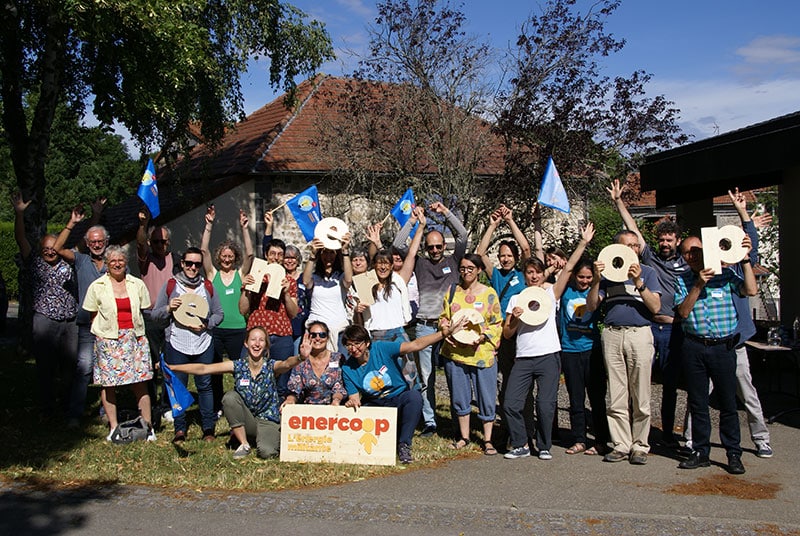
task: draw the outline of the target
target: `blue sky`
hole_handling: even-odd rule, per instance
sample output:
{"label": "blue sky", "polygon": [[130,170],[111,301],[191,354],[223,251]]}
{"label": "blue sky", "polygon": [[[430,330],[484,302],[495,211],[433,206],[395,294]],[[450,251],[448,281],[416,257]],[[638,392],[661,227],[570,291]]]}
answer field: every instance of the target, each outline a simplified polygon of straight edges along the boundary
{"label": "blue sky", "polygon": [[[652,95],[663,94],[681,110],[681,126],[697,140],[800,110],[800,0],[625,0],[607,23],[607,30],[627,41],[625,48],[602,63],[606,75],[627,75],[639,68],[654,75],[648,90]],[[373,23],[377,12],[373,0],[288,0],[312,17],[324,22],[333,40],[338,59],[323,67],[322,72],[338,75],[351,73],[357,61],[345,51],[364,52],[368,40],[366,26]],[[487,38],[498,51],[505,50],[515,39],[520,25],[540,3],[520,0],[465,0],[462,10],[466,15],[468,34]],[[243,79],[246,112],[250,113],[270,101],[276,95],[266,86],[263,66],[255,65]],[[589,6],[589,1],[579,0],[579,4]]]}

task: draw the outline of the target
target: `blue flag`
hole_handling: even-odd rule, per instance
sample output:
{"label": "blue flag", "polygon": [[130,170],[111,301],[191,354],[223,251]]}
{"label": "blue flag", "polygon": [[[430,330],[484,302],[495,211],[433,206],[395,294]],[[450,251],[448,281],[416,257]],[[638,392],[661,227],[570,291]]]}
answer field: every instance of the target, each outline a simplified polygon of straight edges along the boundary
{"label": "blue flag", "polygon": [[155,168],[152,159],[149,159],[141,183],[138,188],[137,194],[147,207],[150,213],[152,218],[157,218],[160,213],[160,207],[159,202]]}
{"label": "blue flag", "polygon": [[[412,188],[409,188],[398,201],[391,210],[391,214],[398,222],[402,228],[410,218],[412,211],[416,206],[414,194]],[[420,223],[417,223],[411,231],[409,237],[413,238]]]}
{"label": "blue flag", "polygon": [[570,207],[567,194],[552,158],[549,156],[540,190],[538,200],[540,204],[566,213],[570,213]]}
{"label": "blue flag", "polygon": [[313,185],[297,195],[286,203],[297,223],[306,240],[311,241],[314,236],[314,230],[318,222],[322,219],[317,189],[315,185]]}
{"label": "blue flag", "polygon": [[182,415],[194,402],[194,398],[187,388],[175,374],[166,364],[162,353],[160,357],[160,361],[164,382],[170,402],[173,418]]}

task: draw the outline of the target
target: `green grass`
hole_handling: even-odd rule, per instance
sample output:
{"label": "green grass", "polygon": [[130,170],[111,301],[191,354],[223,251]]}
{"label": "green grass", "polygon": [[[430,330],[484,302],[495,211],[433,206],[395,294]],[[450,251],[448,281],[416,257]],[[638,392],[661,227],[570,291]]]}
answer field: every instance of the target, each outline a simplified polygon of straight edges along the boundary
{"label": "green grass", "polygon": [[[389,475],[438,464],[459,457],[480,455],[477,445],[461,451],[449,450],[450,440],[436,436],[429,438],[415,437],[413,447],[415,462],[409,466],[371,466],[311,463],[303,464],[258,459],[253,455],[243,460],[232,460],[232,452],[224,447],[230,429],[223,417],[216,425],[217,440],[212,443],[202,441],[202,432],[196,422],[190,424],[188,440],[181,446],[171,444],[172,427],[169,423],[159,432],[157,441],[118,445],[106,442],[107,428],[98,418],[99,390],[91,386],[84,426],[79,430],[68,429],[61,419],[41,419],[37,406],[34,360],[18,351],[14,343],[4,338],[5,345],[0,345],[0,411],[0,436],[5,446],[0,452],[0,478],[39,485],[56,486],[83,486],[89,484],[140,484],[167,488],[216,489],[250,491],[290,489],[330,485]],[[437,410],[448,430],[449,409],[445,400],[440,400]],[[120,405],[127,403],[133,408],[132,399],[120,394]],[[190,421],[198,419],[195,406],[189,413]]]}

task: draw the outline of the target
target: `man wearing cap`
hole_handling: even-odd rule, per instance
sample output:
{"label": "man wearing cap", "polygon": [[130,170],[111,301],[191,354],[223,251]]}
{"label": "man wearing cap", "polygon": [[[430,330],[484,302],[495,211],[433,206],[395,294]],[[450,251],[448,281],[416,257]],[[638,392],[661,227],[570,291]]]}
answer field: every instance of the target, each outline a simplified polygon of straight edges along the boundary
{"label": "man wearing cap", "polygon": [[[739,317],[733,296],[754,296],[758,289],[748,254],[740,263],[742,277],[727,266],[716,276],[713,269],[704,267],[703,244],[698,237],[688,237],[682,242],[681,251],[691,270],[676,280],[675,296],[676,312],[683,320],[684,339],[683,350],[685,373],[690,411],[692,415],[692,454],[678,465],[681,469],[693,469],[709,466],[711,424],[709,416],[709,380],[713,381],[720,407],[719,437],[728,457],[728,473],[743,474],[745,469],[741,461],[740,431],[736,400],[736,347],[740,338],[737,332]],[[745,235],[741,245],[749,253],[751,249],[751,239]]]}
{"label": "man wearing cap", "polygon": [[[601,276],[606,267],[604,262],[597,260],[594,264],[594,277],[587,299],[587,312],[598,310],[602,301],[606,303],[605,328],[601,336],[605,364],[607,371],[610,402],[606,409],[613,449],[603,459],[608,462],[618,462],[627,459],[634,465],[645,465],[650,447],[648,437],[650,425],[650,384],[652,361],[654,350],[651,319],[660,309],[662,292],[655,271],[651,268],[634,262],[629,265],[627,271],[628,280],[621,282],[613,282]],[[639,242],[637,235],[631,231],[622,231],[615,236],[615,243],[629,247],[638,254]]]}
{"label": "man wearing cap", "polygon": [[614,180],[607,190],[626,227],[637,235],[642,264],[654,268],[660,287],[666,291],[661,297],[661,307],[652,318],[651,328],[653,335],[657,365],[661,371],[662,391],[661,412],[662,434],[662,442],[665,446],[676,449],[680,446],[674,435],[674,429],[678,382],[681,370],[681,358],[682,332],[679,321],[675,323],[673,293],[676,278],[690,269],[678,251],[681,240],[681,231],[679,226],[671,220],[665,220],[658,223],[655,230],[658,246],[657,252],[648,245],[622,199],[624,186],[620,186],[619,180]]}
{"label": "man wearing cap", "polygon": [[[436,332],[438,328],[438,319],[442,311],[444,297],[451,287],[459,282],[459,262],[466,252],[467,244],[467,231],[460,220],[440,202],[434,202],[427,208],[445,217],[445,223],[452,229],[455,240],[455,246],[452,256],[445,256],[445,245],[443,233],[436,230],[429,231],[425,238],[425,249],[428,255],[417,257],[414,271],[419,292],[419,309],[417,314],[416,339]],[[424,392],[422,412],[424,423],[422,436],[430,436],[436,432],[435,409],[435,365],[438,360],[440,344],[438,343],[418,351],[420,381]],[[400,250],[405,250],[407,240],[418,219],[411,217],[396,236],[393,245]]]}

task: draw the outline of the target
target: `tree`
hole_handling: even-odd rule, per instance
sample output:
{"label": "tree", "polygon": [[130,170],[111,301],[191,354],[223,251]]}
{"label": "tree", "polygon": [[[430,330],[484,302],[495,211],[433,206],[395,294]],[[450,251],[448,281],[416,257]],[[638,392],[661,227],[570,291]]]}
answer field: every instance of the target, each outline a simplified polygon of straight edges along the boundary
{"label": "tree", "polygon": [[[83,0],[53,1],[20,0],[5,2],[0,20],[0,96],[2,100],[2,122],[17,182],[24,198],[34,200],[26,214],[27,228],[38,235],[47,221],[45,164],[51,147],[52,129],[57,107],[62,103],[80,113],[89,102],[94,115],[104,126],[117,121],[126,126],[142,149],[180,144],[190,123],[199,121],[204,139],[211,144],[219,140],[230,122],[243,114],[240,77],[252,55],[266,55],[270,61],[269,84],[292,90],[296,75],[312,73],[322,62],[332,58],[331,43],[321,23],[306,22],[304,13],[278,0],[109,0],[99,1]],[[25,103],[33,103],[30,121],[26,116]]]}
{"label": "tree", "polygon": [[[331,181],[337,191],[365,195],[389,208],[409,186],[413,187],[418,201],[441,199],[462,211],[468,221],[475,213],[475,201],[486,196],[490,184],[478,172],[496,138],[487,122],[481,119],[491,94],[486,84],[485,72],[492,59],[489,47],[462,31],[466,16],[448,2],[433,0],[388,0],[377,3],[378,15],[374,26],[369,27],[369,55],[361,60],[341,99],[334,104],[337,109],[334,118],[321,118],[319,141],[336,170]],[[376,169],[383,175],[376,181]]]}
{"label": "tree", "polygon": [[[548,156],[552,155],[571,198],[583,200],[585,207],[596,193],[604,197],[608,177],[623,177],[640,162],[641,157],[649,152],[686,142],[688,138],[676,123],[679,112],[664,96],[647,97],[644,89],[652,76],[639,69],[627,77],[610,77],[602,75],[598,60],[622,49],[625,43],[605,31],[605,22],[620,5],[620,0],[595,0],[584,13],[576,7],[577,0],[548,0],[538,15],[534,13],[521,27],[516,46],[510,57],[510,81],[499,100],[498,129],[505,137],[508,149],[507,163],[508,187],[517,188],[531,177],[541,177]],[[537,193],[529,188],[520,191],[528,193],[528,204]]]}

